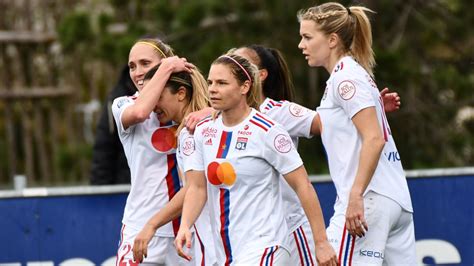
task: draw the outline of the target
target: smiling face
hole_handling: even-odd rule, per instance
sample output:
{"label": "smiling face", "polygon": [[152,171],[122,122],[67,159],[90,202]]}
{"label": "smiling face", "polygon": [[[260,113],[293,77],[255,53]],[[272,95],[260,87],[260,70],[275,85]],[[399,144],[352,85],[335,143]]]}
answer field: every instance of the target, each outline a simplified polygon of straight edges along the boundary
{"label": "smiling face", "polygon": [[312,67],[324,66],[325,68],[328,65],[331,53],[330,44],[329,38],[321,31],[319,31],[315,22],[311,20],[302,20],[300,23],[300,32],[301,40],[299,44],[298,43],[298,48],[301,49],[303,54],[308,62],[308,65]]}
{"label": "smiling face", "polygon": [[239,83],[232,72],[229,66],[222,64],[213,64],[210,69],[208,79],[208,88],[211,105],[215,110],[225,111],[246,103],[246,94],[249,90],[249,86],[241,85]]}
{"label": "smiling face", "polygon": [[140,92],[144,85],[143,80],[146,73],[153,67],[160,63],[162,59],[156,50],[151,46],[146,44],[140,43],[136,43],[130,51],[128,63],[130,70],[130,76],[134,84]]}

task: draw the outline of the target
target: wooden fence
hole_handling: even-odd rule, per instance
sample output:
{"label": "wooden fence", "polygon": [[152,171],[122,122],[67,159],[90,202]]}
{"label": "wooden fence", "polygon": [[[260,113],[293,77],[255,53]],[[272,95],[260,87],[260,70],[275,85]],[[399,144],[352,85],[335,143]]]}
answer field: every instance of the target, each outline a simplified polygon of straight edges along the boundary
{"label": "wooden fence", "polygon": [[0,85],[0,188],[11,188],[14,175],[25,175],[30,186],[80,184],[87,183],[89,172],[89,161],[92,143],[86,142],[81,129],[85,127],[82,114],[77,111],[77,103],[85,99],[78,99],[78,93],[75,87],[61,79],[58,74],[63,66],[55,32],[60,15],[67,7],[69,1],[35,0],[0,0],[0,76],[3,81]]}

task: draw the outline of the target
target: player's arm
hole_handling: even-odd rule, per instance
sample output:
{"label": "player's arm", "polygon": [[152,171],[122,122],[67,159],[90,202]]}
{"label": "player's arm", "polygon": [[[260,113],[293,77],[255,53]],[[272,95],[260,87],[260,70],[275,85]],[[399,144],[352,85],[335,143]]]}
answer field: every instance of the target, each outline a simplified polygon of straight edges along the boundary
{"label": "player's arm", "polygon": [[301,166],[296,169],[284,175],[285,178],[288,183],[295,191],[299,199],[311,226],[315,243],[317,259],[319,265],[337,265],[337,255],[328,241],[326,233],[323,215],[318,197],[313,187],[308,178],[308,176],[304,166]]}
{"label": "player's arm", "polygon": [[124,110],[121,116],[121,121],[124,129],[126,129],[130,126],[144,121],[149,118],[150,113],[154,110],[162,92],[171,74],[175,72],[188,71],[194,66],[183,59],[175,56],[163,59],[161,64],[157,71],[149,82],[144,87],[141,91],[134,104]]}
{"label": "player's arm", "polygon": [[175,239],[176,250],[180,256],[188,260],[193,258],[183,250],[183,244],[189,249],[191,246],[191,234],[190,229],[200,214],[204,206],[207,199],[207,182],[204,171],[196,171],[192,170],[185,173],[188,186],[184,199],[182,211],[181,222],[179,230]]}
{"label": "player's arm", "polygon": [[363,236],[368,227],[364,214],[363,195],[367,187],[371,180],[376,168],[382,151],[385,144],[385,140],[378,122],[375,107],[369,107],[363,109],[354,115],[352,120],[357,129],[358,132],[361,136],[362,142],[359,157],[359,163],[354,182],[350,192],[348,206],[346,212],[346,227],[352,235]]}
{"label": "player's arm", "polygon": [[321,133],[321,129],[322,129],[320,117],[318,113],[316,113],[313,118],[311,125],[310,133],[314,136],[315,135],[320,135]]}

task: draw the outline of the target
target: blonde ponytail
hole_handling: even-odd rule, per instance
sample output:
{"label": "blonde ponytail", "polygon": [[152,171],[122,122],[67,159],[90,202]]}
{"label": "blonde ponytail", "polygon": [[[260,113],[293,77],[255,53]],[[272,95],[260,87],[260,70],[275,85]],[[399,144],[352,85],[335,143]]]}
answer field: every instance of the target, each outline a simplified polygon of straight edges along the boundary
{"label": "blonde ponytail", "polygon": [[327,35],[334,33],[338,35],[341,41],[341,54],[350,54],[373,78],[373,70],[375,66],[375,56],[372,47],[372,36],[371,25],[366,13],[370,12],[375,13],[366,7],[358,6],[354,6],[347,8],[340,4],[334,2],[330,2],[321,5],[312,7],[306,10],[300,10],[297,15],[299,21],[306,20],[310,20],[314,21],[319,29]]}

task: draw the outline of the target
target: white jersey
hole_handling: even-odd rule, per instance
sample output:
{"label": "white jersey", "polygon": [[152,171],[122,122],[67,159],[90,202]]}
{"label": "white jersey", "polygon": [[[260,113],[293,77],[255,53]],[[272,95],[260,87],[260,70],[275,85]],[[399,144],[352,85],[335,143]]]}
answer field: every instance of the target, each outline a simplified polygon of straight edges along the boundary
{"label": "white jersey", "polygon": [[[200,265],[213,265],[216,263],[215,246],[214,244],[216,241],[213,236],[212,231],[213,226],[211,222],[209,207],[207,202],[206,202],[202,211],[195,223],[196,234],[195,235],[195,241],[198,245],[194,246],[194,250],[201,253],[199,262],[204,262]],[[177,160],[179,169],[183,174],[190,170],[189,156],[194,150],[194,139],[187,129],[185,127],[180,131],[178,139]]]}
{"label": "white jersey", "polygon": [[295,103],[288,101],[276,101],[269,98],[266,98],[260,107],[260,112],[268,116],[273,119],[284,127],[288,132],[290,136],[294,139],[294,143],[297,144],[297,138],[300,137],[311,138],[312,136],[310,131],[312,123],[314,116],[318,113],[314,111]]}
{"label": "white jersey", "polygon": [[287,250],[288,233],[283,211],[279,180],[282,174],[289,173],[302,165],[302,161],[293,144],[288,134],[282,127],[266,116],[253,109],[248,117],[236,126],[228,127],[223,124],[221,114],[215,119],[206,119],[197,125],[194,136],[195,142],[195,150],[187,153],[192,157],[190,169],[205,171],[208,184],[208,201],[215,230],[214,234],[219,238],[216,244],[216,249],[219,265],[232,263],[233,259],[239,259],[258,249],[277,245],[283,247]]}
{"label": "white jersey", "polygon": [[344,57],[336,65],[327,82],[326,88],[317,111],[320,117],[322,125],[321,138],[327,153],[330,173],[337,191],[338,201],[334,207],[346,210],[349,195],[358,167],[362,140],[352,120],[353,116],[363,109],[369,107],[375,107],[379,124],[386,142],[380,157],[377,167],[365,193],[371,190],[394,200],[404,209],[409,212],[413,211],[407,183],[398,152],[387,121],[383,107],[383,101],[375,83],[367,72],[351,57]]}
{"label": "white jersey", "polygon": [[[283,126],[285,130],[287,130],[292,139],[296,148],[298,145],[298,138],[300,137],[311,138],[312,136],[310,132],[313,119],[318,114],[314,111],[300,105],[287,101],[275,101],[267,97],[260,107],[260,111],[276,121]],[[294,191],[289,185],[284,178],[280,178],[281,188],[283,203],[283,208],[286,214],[285,216],[289,231],[290,234],[303,224],[307,219],[298,197]]]}
{"label": "white jersey", "polygon": [[[155,113],[151,113],[149,118],[143,122],[133,125],[126,129],[123,128],[121,117],[125,109],[135,103],[136,96],[129,97],[125,96],[114,99],[112,106],[112,110],[117,126],[119,138],[121,140],[131,173],[131,187],[126,204],[122,223],[136,230],[141,230],[148,220],[164,206],[179,190],[181,186],[176,166],[176,136],[175,138],[176,126],[173,122],[166,125],[161,125]],[[158,229],[156,233],[156,236],[173,237],[179,228],[179,220],[177,219]]]}

